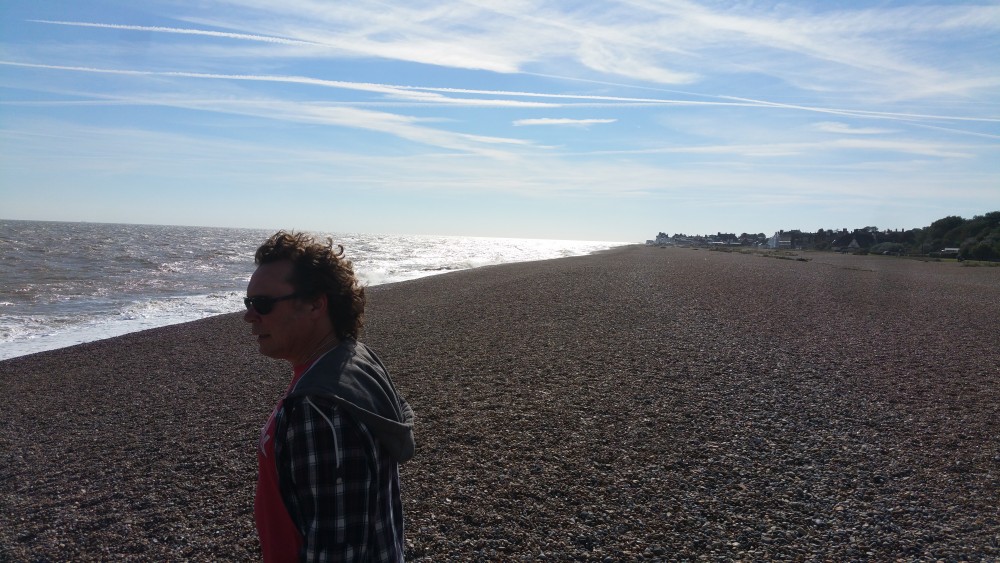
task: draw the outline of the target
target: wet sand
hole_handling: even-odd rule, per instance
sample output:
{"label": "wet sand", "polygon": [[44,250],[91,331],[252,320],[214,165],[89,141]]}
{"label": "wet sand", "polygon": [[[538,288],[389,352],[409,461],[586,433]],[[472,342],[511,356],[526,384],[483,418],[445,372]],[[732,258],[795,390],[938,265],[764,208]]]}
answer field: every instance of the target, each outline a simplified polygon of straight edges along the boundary
{"label": "wet sand", "polygon": [[[591,256],[475,269],[370,289],[365,341],[379,352],[417,414],[417,457],[402,468],[409,560],[567,560],[997,560],[1000,550],[1000,269],[895,258],[802,253],[788,259],[704,250],[628,247]],[[287,366],[259,356],[240,315],[227,315],[0,362],[4,407],[0,419],[0,560],[252,560],[258,556],[252,520],[256,435],[287,381]]]}

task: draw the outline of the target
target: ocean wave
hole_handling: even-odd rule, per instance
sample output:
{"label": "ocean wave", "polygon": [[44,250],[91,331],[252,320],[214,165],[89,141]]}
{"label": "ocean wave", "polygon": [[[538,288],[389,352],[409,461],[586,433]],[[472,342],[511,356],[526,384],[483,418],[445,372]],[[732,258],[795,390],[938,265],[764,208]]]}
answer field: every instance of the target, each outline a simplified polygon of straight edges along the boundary
{"label": "ocean wave", "polygon": [[[192,320],[243,310],[242,298],[253,267],[253,252],[272,233],[260,230],[14,221],[0,221],[0,238],[11,242],[0,247],[0,261],[12,266],[0,294],[5,315],[0,323],[0,359]],[[489,265],[572,256],[610,248],[621,243],[463,237],[317,233],[343,245],[363,285],[374,286]],[[45,246],[28,242],[46,240]]]}

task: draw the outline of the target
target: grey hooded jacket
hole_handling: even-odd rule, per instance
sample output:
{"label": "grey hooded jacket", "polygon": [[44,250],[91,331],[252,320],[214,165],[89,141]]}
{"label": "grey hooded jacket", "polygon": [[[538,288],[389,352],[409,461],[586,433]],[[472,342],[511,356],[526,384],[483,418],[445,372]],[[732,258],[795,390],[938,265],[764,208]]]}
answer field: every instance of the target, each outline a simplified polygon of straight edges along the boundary
{"label": "grey hooded jacket", "polygon": [[346,339],[319,360],[304,374],[285,400],[288,405],[294,398],[307,397],[329,399],[342,406],[358,421],[362,423],[396,461],[401,463],[413,458],[415,443],[413,429],[414,414],[410,406],[397,391],[385,367],[375,353],[365,345],[352,339]]}

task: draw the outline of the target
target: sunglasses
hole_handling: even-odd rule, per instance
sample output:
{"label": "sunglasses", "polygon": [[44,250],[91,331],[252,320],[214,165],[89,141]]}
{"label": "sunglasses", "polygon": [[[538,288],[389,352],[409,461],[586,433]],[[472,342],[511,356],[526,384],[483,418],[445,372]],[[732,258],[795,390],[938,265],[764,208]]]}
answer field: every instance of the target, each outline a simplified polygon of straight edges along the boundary
{"label": "sunglasses", "polygon": [[298,293],[293,293],[288,295],[280,297],[257,296],[244,298],[244,304],[248,310],[252,307],[259,315],[266,315],[270,313],[278,302],[298,297]]}

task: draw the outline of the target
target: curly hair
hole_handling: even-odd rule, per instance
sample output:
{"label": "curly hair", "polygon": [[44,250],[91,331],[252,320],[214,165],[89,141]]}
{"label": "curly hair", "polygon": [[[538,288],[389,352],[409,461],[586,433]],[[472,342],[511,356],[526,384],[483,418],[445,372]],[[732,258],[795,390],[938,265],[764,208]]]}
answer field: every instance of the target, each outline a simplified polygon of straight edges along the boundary
{"label": "curly hair", "polygon": [[292,261],[293,267],[289,282],[302,297],[313,298],[325,293],[328,303],[328,314],[338,338],[343,339],[347,337],[357,339],[363,325],[365,298],[364,288],[355,275],[352,262],[344,258],[344,249],[342,245],[335,246],[331,238],[321,241],[305,233],[290,233],[282,230],[271,236],[255,253],[255,265],[260,265],[286,260]]}

